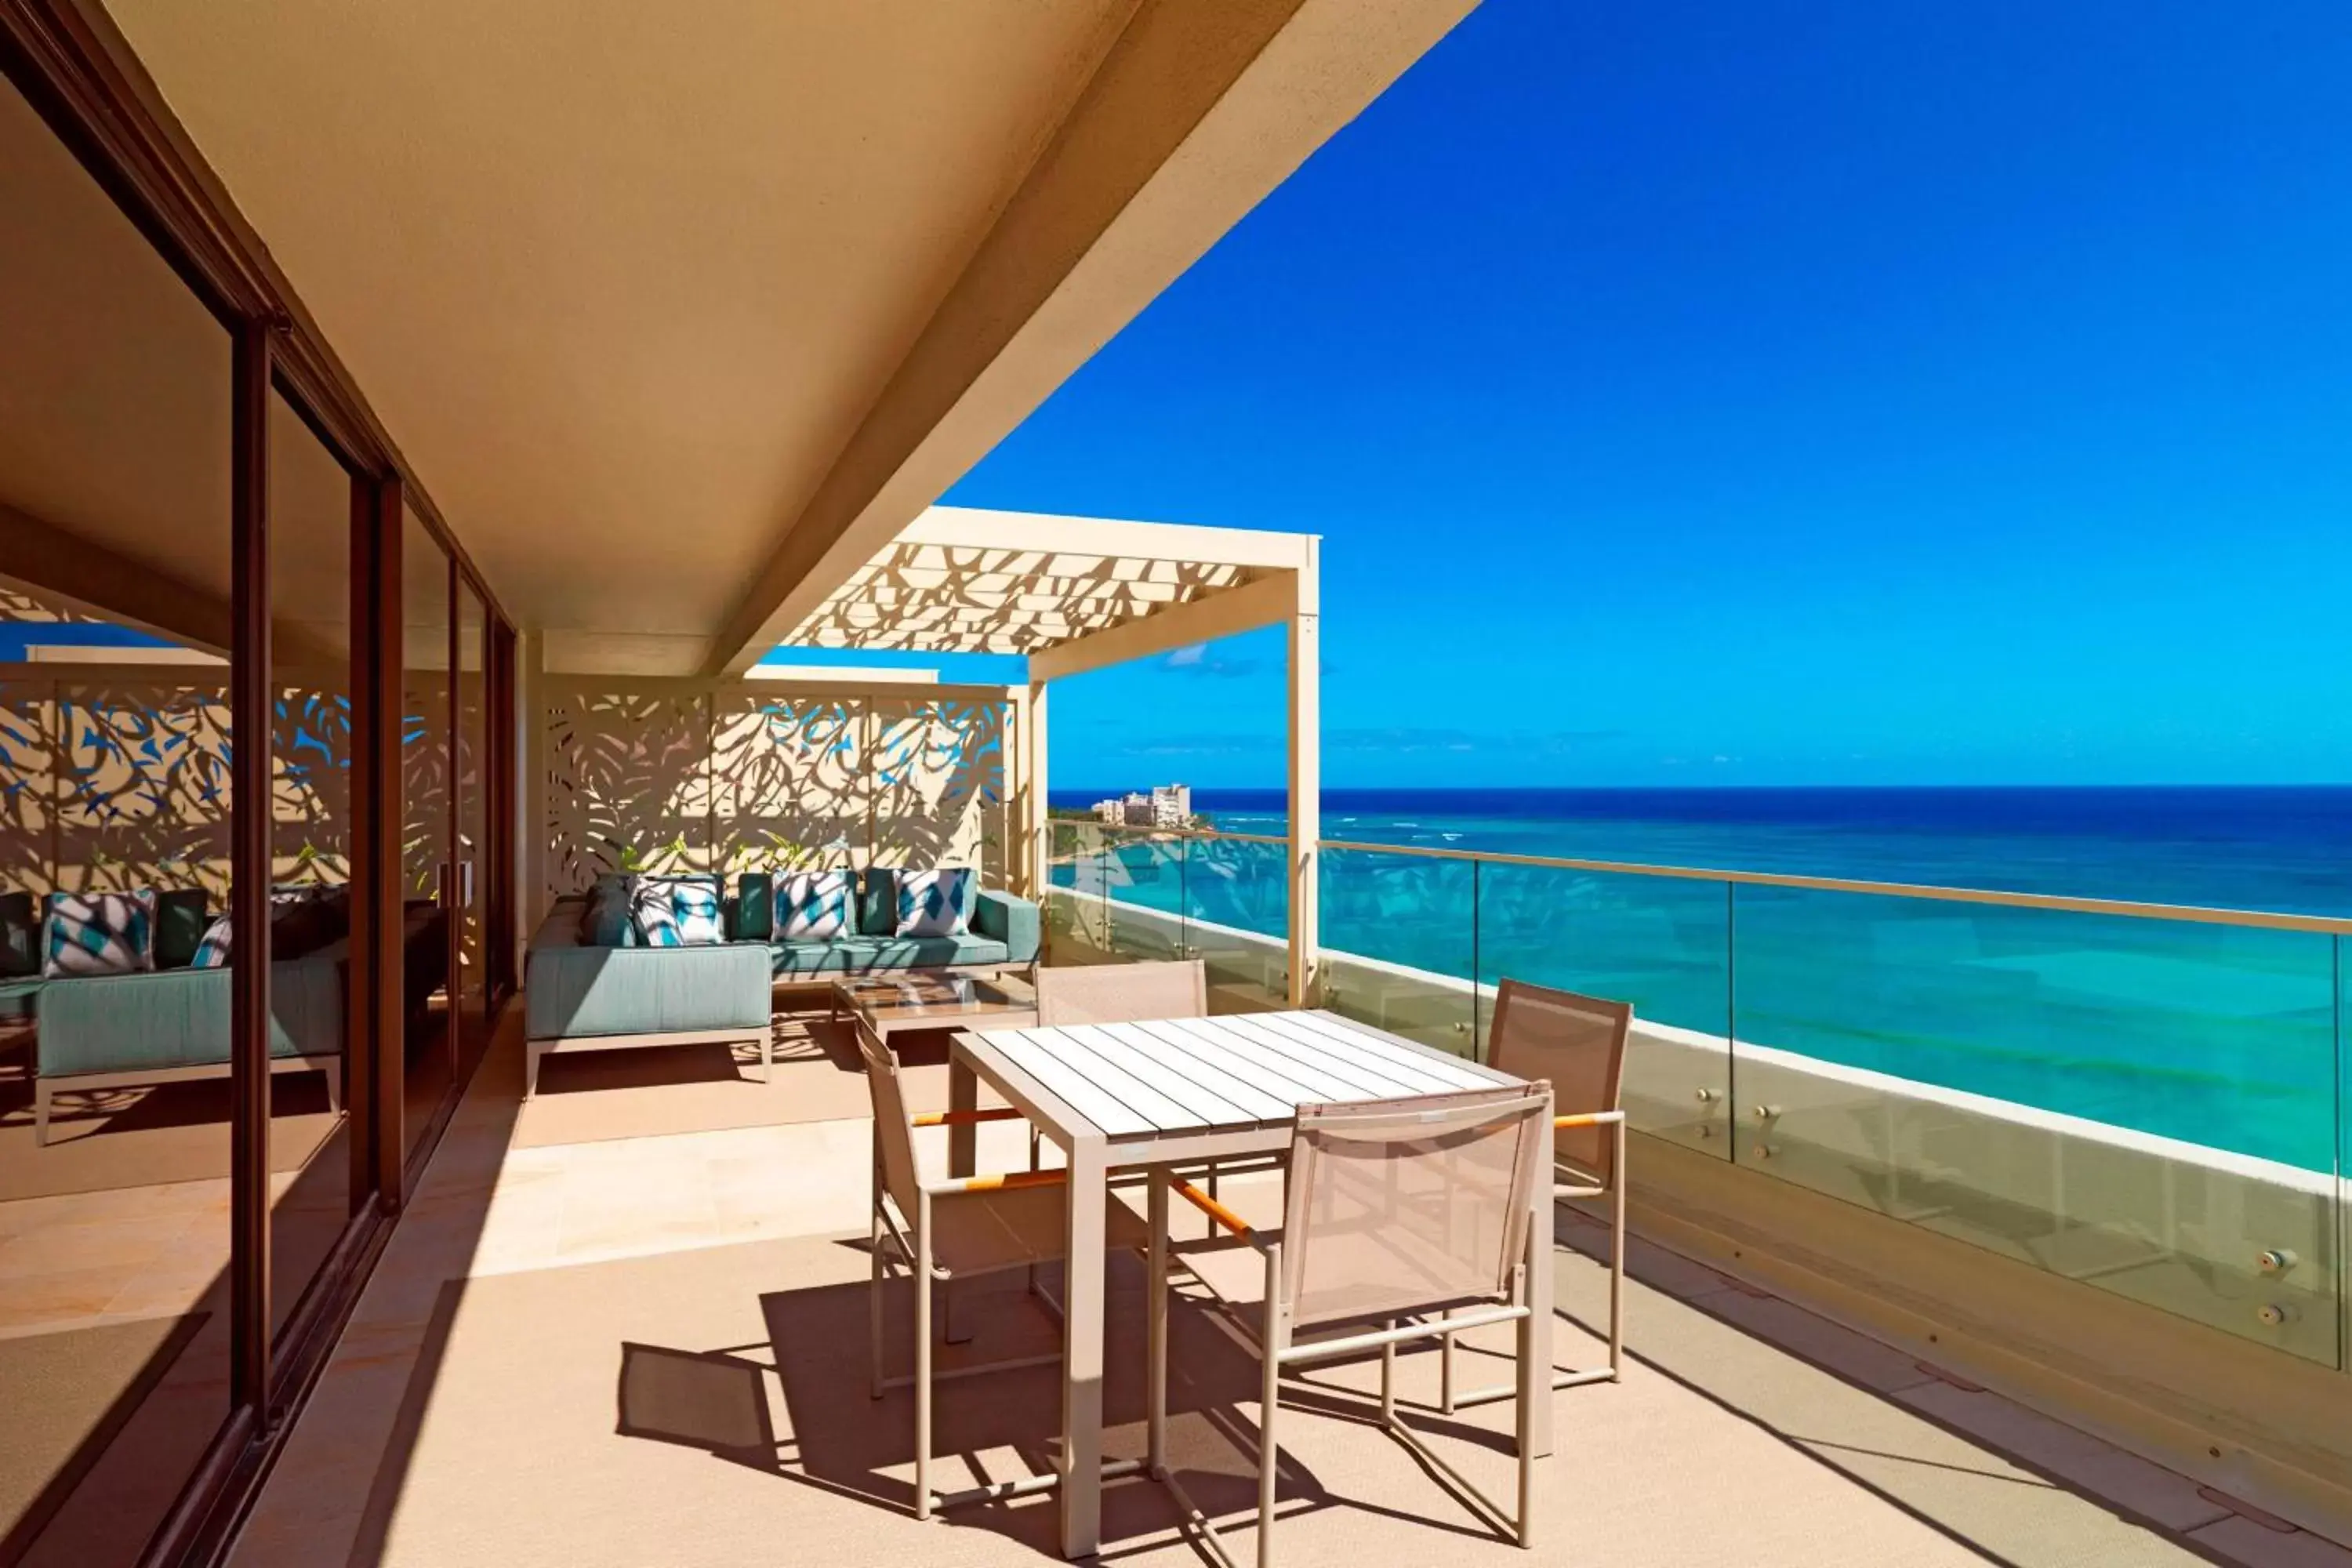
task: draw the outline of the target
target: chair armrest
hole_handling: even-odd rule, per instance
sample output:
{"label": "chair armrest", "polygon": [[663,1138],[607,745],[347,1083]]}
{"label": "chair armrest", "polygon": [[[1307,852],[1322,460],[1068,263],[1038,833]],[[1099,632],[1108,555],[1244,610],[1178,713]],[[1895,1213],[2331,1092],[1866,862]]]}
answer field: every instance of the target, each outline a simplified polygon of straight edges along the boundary
{"label": "chair armrest", "polygon": [[1269,1246],[1245,1221],[1213,1197],[1189,1183],[1178,1181],[1171,1184],[1171,1191],[1191,1204],[1215,1223],[1262,1251],[1267,1250]]}
{"label": "chair armrest", "polygon": [[946,1126],[950,1127],[1009,1120],[1020,1120],[1023,1113],[1013,1108],[999,1108],[918,1114],[910,1118],[910,1124],[916,1128]]}
{"label": "chair armrest", "polygon": [[976,1176],[923,1184],[923,1191],[933,1195],[1063,1184],[1068,1174],[1064,1168],[1046,1169]]}

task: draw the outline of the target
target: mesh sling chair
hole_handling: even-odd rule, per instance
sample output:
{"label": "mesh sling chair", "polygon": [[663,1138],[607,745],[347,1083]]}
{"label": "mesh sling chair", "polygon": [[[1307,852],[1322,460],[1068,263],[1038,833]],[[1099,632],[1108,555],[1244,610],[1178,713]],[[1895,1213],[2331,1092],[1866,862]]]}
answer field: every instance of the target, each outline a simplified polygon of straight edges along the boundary
{"label": "mesh sling chair", "polygon": [[[1622,1065],[1633,1016],[1632,1005],[1504,979],[1498,987],[1489,1054],[1490,1064],[1507,1073],[1551,1082],[1556,1099],[1554,1199],[1609,1196],[1612,1202],[1607,1366],[1603,1369],[1555,1372],[1550,1386],[1562,1389],[1620,1380],[1622,1353],[1622,1306],[1625,1247],[1625,1129],[1621,1102]],[[1510,1384],[1458,1392],[1454,1389],[1454,1339],[1448,1333],[1442,1347],[1440,1410],[1445,1413],[1510,1395]]]}
{"label": "mesh sling chair", "polygon": [[[1030,1269],[1064,1257],[1067,1193],[1065,1171],[1034,1169],[1004,1174],[926,1181],[916,1160],[914,1129],[1019,1118],[1019,1112],[1006,1109],[908,1115],[893,1057],[878,1042],[860,1037],[874,1114],[874,1173],[869,1302],[872,1397],[880,1398],[888,1388],[913,1385],[916,1391],[916,1517],[928,1521],[935,1510],[1048,1490],[1059,1481],[1049,1474],[939,1495],[930,1487],[933,1384],[939,1379],[1059,1363],[1060,1352],[962,1366],[934,1373],[933,1286],[1016,1269]],[[911,1376],[885,1376],[882,1291],[892,1261],[908,1269],[915,1284],[915,1364]],[[1108,1206],[1107,1247],[1149,1252],[1150,1236],[1130,1210],[1115,1202]],[[1105,1477],[1133,1473],[1141,1467],[1133,1461],[1105,1465]]]}
{"label": "mesh sling chair", "polygon": [[[1160,961],[1041,969],[1035,981],[1039,1026],[1062,1027],[1207,1016],[1205,963],[1199,960]],[[1206,1174],[1213,1196],[1217,1191],[1219,1163],[1208,1162],[1193,1169]],[[1035,1162],[1037,1135],[1032,1131],[1033,1165]],[[1227,1163],[1247,1165],[1261,1162]]]}
{"label": "mesh sling chair", "polygon": [[1034,980],[1040,1026],[1060,1026],[1202,1016],[1207,1013],[1204,964],[1196,960],[1041,968]]}
{"label": "mesh sling chair", "polygon": [[[1397,1416],[1393,1381],[1396,1345],[1475,1326],[1517,1321],[1522,1369],[1529,1363],[1530,1312],[1524,1283],[1530,1250],[1530,1212],[1550,1149],[1552,1100],[1549,1085],[1534,1083],[1467,1092],[1298,1109],[1281,1229],[1258,1231],[1202,1190],[1153,1174],[1147,1461],[1222,1560],[1229,1561],[1213,1528],[1165,1466],[1167,1268],[1171,1252],[1255,1341],[1262,1364],[1257,1564],[1272,1565],[1280,1381],[1284,1370],[1377,1349],[1381,1354],[1380,1426],[1424,1464],[1449,1479],[1523,1546],[1531,1543],[1532,1401],[1549,1396],[1526,1369],[1517,1422],[1517,1508],[1507,1511],[1484,1495]],[[1227,1235],[1169,1247],[1164,1221],[1169,1190],[1205,1212]]]}

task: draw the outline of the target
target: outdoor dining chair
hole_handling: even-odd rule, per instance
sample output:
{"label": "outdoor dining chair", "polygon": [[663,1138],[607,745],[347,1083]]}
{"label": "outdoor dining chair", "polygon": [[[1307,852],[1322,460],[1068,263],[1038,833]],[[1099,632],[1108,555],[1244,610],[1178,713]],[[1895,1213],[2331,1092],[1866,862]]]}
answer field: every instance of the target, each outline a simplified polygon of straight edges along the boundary
{"label": "outdoor dining chair", "polygon": [[[1067,1026],[1202,1017],[1208,1015],[1205,964],[1198,959],[1041,968],[1036,980],[1037,1010],[1040,1026]],[[1213,1196],[1218,1193],[1219,1164],[1213,1162],[1195,1167],[1188,1173],[1205,1174]],[[1032,1131],[1034,1165],[1037,1135]]]}
{"label": "outdoor dining chair", "polygon": [[1203,1016],[1207,1012],[1204,964],[1200,960],[1043,967],[1036,975],[1036,1003],[1040,1026],[1103,1024]]}
{"label": "outdoor dining chair", "polygon": [[[1555,1200],[1609,1196],[1612,1202],[1607,1366],[1603,1369],[1557,1372],[1550,1386],[1562,1389],[1620,1380],[1622,1356],[1622,1292],[1625,1250],[1625,1128],[1621,1100],[1622,1067],[1633,1016],[1632,1005],[1506,979],[1499,984],[1490,1037],[1489,1064],[1516,1077],[1547,1079],[1555,1094]],[[1464,1392],[1454,1390],[1454,1343],[1449,1333],[1442,1349],[1440,1408],[1444,1413],[1510,1395],[1511,1385],[1498,1385]]]}
{"label": "outdoor dining chair", "polygon": [[[1015,1269],[1031,1269],[1065,1258],[1067,1189],[1065,1171],[1034,1169],[957,1179],[925,1180],[917,1159],[913,1131],[922,1128],[1018,1119],[1020,1113],[1008,1108],[909,1115],[893,1055],[878,1042],[861,1034],[861,1048],[874,1113],[872,1264],[869,1290],[871,1395],[879,1400],[889,1387],[915,1387],[915,1516],[928,1521],[935,1510],[1048,1489],[1059,1478],[1046,1475],[940,1495],[929,1486],[934,1381],[1059,1363],[1060,1352],[934,1370],[933,1287]],[[882,1289],[893,1261],[911,1273],[914,1284],[914,1368],[910,1376],[886,1376]],[[1107,1247],[1149,1253],[1150,1232],[1124,1205],[1112,1204],[1106,1233]],[[1106,1474],[1132,1472],[1138,1465],[1106,1467]]]}
{"label": "outdoor dining chair", "polygon": [[[1530,1348],[1526,1284],[1532,1204],[1538,1190],[1553,1103],[1549,1087],[1539,1082],[1456,1093],[1298,1109],[1281,1227],[1261,1231],[1191,1184],[1171,1186],[1228,1234],[1152,1250],[1148,1413],[1152,1454],[1165,1452],[1167,1263],[1171,1255],[1230,1311],[1262,1358],[1257,1565],[1272,1566],[1281,1375],[1288,1369],[1378,1350],[1381,1357],[1379,1425],[1422,1461],[1465,1491],[1524,1546],[1531,1543],[1532,1401],[1549,1396],[1529,1373],[1517,1415],[1517,1509],[1506,1510],[1474,1486],[1398,1416],[1393,1385],[1397,1344],[1517,1321],[1523,1368]],[[1213,1544],[1217,1533],[1172,1476],[1160,1476]]]}

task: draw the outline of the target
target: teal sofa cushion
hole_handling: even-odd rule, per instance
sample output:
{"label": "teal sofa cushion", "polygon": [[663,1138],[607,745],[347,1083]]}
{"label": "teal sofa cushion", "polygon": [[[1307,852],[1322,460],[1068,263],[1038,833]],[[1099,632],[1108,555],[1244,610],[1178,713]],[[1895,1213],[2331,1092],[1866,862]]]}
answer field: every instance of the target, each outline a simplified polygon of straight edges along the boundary
{"label": "teal sofa cushion", "polygon": [[0,977],[26,977],[40,974],[39,922],[31,893],[17,891],[0,895]]}
{"label": "teal sofa cushion", "polygon": [[1038,904],[1003,891],[982,890],[976,896],[970,926],[972,932],[1003,943],[1007,951],[1007,962],[1019,963],[1034,962],[1040,954],[1042,943],[1042,919]]}
{"label": "teal sofa cushion", "polygon": [[895,973],[916,969],[1013,963],[1004,943],[971,933],[942,937],[856,937],[830,942],[788,942],[772,944],[773,973],[779,978],[802,978],[835,974],[855,975]]}
{"label": "teal sofa cushion", "polygon": [[751,871],[740,874],[730,935],[733,940],[765,942],[772,936],[773,929],[773,883],[768,872]]}
{"label": "teal sofa cushion", "polygon": [[897,875],[894,868],[877,867],[863,871],[857,925],[858,934],[866,936],[890,936],[896,933],[898,918],[897,902],[898,892]]}
{"label": "teal sofa cushion", "polygon": [[526,1032],[530,1038],[568,1038],[741,1028],[749,1034],[766,1028],[771,1016],[770,949],[763,943],[719,943],[690,946],[604,948],[583,945],[578,939],[579,911],[575,900],[561,900],[533,938],[526,961]]}
{"label": "teal sofa cushion", "polygon": [[38,975],[0,979],[0,1019],[22,1019],[35,1017],[37,1011],[37,1000],[46,983]]}
{"label": "teal sofa cushion", "polygon": [[154,939],[155,967],[163,971],[189,967],[210,923],[207,894],[203,889],[167,889],[160,894]]}
{"label": "teal sofa cushion", "polygon": [[[230,970],[192,968],[104,976],[53,978],[44,986],[37,1007],[37,1069],[44,1078],[226,1064],[230,1049]],[[340,943],[303,958],[271,965],[270,1052],[274,1057],[328,1057],[341,1054],[343,1044],[343,968],[348,944]]]}

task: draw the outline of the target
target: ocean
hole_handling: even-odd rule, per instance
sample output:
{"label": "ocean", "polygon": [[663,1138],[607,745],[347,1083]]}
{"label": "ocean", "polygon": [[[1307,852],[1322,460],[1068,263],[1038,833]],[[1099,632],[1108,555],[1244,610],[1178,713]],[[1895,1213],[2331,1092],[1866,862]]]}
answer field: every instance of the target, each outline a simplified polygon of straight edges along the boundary
{"label": "ocean", "polygon": [[[1331,854],[1322,869],[1323,946],[1488,984],[1507,975],[1633,1001],[1643,1018],[2316,1170],[2344,1159],[2338,939],[2333,935],[1542,868],[1465,864],[1371,852]],[[1328,790],[1322,800],[1326,839],[2351,917],[2352,787]],[[1232,845],[1191,851],[1180,867],[1165,847],[1132,845],[1108,878],[1109,896],[1272,936],[1285,929],[1280,850]],[[1282,833],[1283,791],[1195,790],[1194,809],[1233,833]],[[1083,805],[1109,792],[1056,792],[1055,805]]]}

